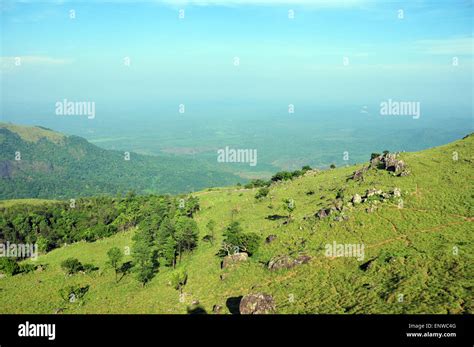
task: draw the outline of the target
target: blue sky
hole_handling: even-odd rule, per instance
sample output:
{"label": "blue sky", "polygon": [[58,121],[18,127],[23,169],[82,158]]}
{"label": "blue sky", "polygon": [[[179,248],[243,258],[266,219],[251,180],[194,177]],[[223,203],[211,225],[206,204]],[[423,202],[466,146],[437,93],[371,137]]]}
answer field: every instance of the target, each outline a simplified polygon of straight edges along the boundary
{"label": "blue sky", "polygon": [[[2,117],[28,113],[47,113],[58,99],[91,100],[101,104],[109,113],[133,106],[141,110],[159,104],[165,110],[173,110],[177,103],[210,105],[224,100],[287,105],[291,103],[309,104],[366,105],[390,98],[420,101],[433,107],[439,105],[472,108],[473,80],[473,2],[460,0],[442,1],[395,1],[245,0],[173,1],[136,2],[114,1],[4,1],[1,10],[2,31],[1,36]],[[185,19],[178,19],[180,9],[185,10]],[[287,17],[290,8],[295,14],[294,20]],[[21,57],[21,66],[15,66],[15,57]],[[124,66],[124,57],[130,57],[130,66]],[[459,62],[458,67],[451,64],[455,56]],[[75,19],[70,19],[70,9],[75,11]],[[236,56],[240,63],[238,67],[233,64]],[[397,17],[403,9],[403,20]],[[349,64],[343,65],[346,56]]]}

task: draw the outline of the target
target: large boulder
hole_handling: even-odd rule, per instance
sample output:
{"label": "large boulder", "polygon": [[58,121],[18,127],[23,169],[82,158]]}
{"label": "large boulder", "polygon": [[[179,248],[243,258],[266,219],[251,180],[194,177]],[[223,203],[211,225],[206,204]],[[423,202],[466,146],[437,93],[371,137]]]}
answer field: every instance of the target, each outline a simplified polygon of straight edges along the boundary
{"label": "large boulder", "polygon": [[267,294],[261,293],[254,294],[249,294],[244,296],[241,301],[239,307],[239,312],[242,314],[267,314],[274,313],[276,308],[275,303],[272,296]]}
{"label": "large boulder", "polygon": [[230,255],[226,256],[223,260],[221,266],[223,268],[229,267],[231,265],[240,262],[249,260],[248,259],[248,254],[244,252],[239,252],[241,253],[237,253]]}

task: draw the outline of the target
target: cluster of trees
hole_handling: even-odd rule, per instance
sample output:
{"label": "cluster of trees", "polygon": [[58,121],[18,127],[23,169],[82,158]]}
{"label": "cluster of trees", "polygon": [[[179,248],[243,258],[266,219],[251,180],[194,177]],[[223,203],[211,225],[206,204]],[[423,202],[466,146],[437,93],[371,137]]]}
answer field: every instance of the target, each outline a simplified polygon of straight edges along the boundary
{"label": "cluster of trees", "polygon": [[269,187],[272,183],[280,181],[292,180],[303,175],[308,171],[313,169],[307,165],[301,168],[301,170],[289,171],[282,171],[278,172],[272,176],[270,180],[255,179],[246,184],[244,187],[248,189],[262,187]]}
{"label": "cluster of trees", "polygon": [[171,267],[175,268],[181,260],[184,253],[191,251],[197,246],[199,230],[197,224],[193,219],[194,213],[199,210],[199,202],[197,198],[191,197],[185,201],[182,199],[178,199],[178,205],[168,205],[168,209],[164,209],[141,222],[138,226],[138,230],[133,239],[132,256],[134,260],[134,268],[138,280],[144,285],[152,278],[160,266]]}
{"label": "cluster of trees", "polygon": [[[0,243],[8,242],[18,244],[37,244],[40,252],[46,252],[67,243],[71,243],[82,240],[91,241],[110,236],[115,233],[135,226],[139,228],[135,238],[135,265],[140,268],[142,282],[151,276],[157,265],[176,266],[176,261],[181,258],[183,253],[194,248],[197,243],[197,226],[192,218],[195,212],[199,210],[199,200],[193,196],[189,197],[181,196],[176,197],[155,195],[141,196],[129,192],[125,196],[82,198],[75,201],[51,202],[40,204],[15,204],[0,207]],[[15,259],[10,258],[0,265],[6,273],[16,274],[21,270]],[[70,261],[70,265],[65,265],[65,270],[69,266],[80,266]]]}

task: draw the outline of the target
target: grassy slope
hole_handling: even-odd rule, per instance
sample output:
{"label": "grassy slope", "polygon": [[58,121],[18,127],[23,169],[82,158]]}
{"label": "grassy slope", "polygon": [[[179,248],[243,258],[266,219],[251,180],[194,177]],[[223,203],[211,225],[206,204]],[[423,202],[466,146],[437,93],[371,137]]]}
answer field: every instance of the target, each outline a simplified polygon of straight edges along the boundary
{"label": "grassy slope", "polygon": [[17,125],[13,124],[0,122],[0,128],[5,128],[13,132],[18,134],[24,141],[33,142],[38,142],[41,138],[45,138],[57,144],[61,144],[65,137],[66,136],[62,134],[49,129],[37,126],[34,127]]}
{"label": "grassy slope", "polygon": [[[411,173],[408,177],[395,177],[384,171],[371,171],[364,182],[346,181],[347,176],[360,166],[334,169],[307,176],[272,187],[269,197],[257,202],[254,198],[255,190],[219,189],[200,192],[201,209],[196,218],[204,237],[207,220],[215,219],[219,231],[230,222],[234,208],[234,219],[241,222],[246,231],[255,231],[263,236],[274,234],[279,236],[272,244],[262,244],[261,249],[250,261],[221,271],[216,255],[222,235],[214,246],[201,243],[196,251],[183,260],[189,275],[184,302],[180,302],[178,292],[169,286],[170,270],[163,270],[143,289],[132,276],[125,277],[118,285],[114,283],[112,270],[105,267],[106,252],[111,246],[130,247],[133,230],[93,243],[79,243],[62,248],[40,257],[38,262],[50,264],[47,271],[0,279],[0,313],[50,313],[62,306],[58,291],[62,286],[74,283],[87,284],[91,286],[84,305],[68,304],[65,313],[185,313],[187,305],[197,299],[209,313],[215,303],[225,307],[226,299],[258,291],[273,294],[280,313],[473,313],[473,281],[472,277],[473,253],[473,171],[474,135],[451,144],[415,153],[402,153],[401,157],[408,163]],[[339,222],[309,218],[318,210],[329,205],[340,187],[345,187],[345,201],[356,193],[363,194],[366,189],[374,187],[387,191],[397,187],[402,188],[403,208],[399,209],[395,203],[384,202],[374,213],[366,213],[364,203],[346,212],[350,220]],[[324,255],[323,245],[334,241],[341,243],[365,243],[365,260],[361,262],[353,258],[329,258]],[[313,259],[309,264],[275,272],[268,271],[263,264],[273,256],[283,254],[298,254],[302,252],[312,255]],[[59,267],[61,261],[72,256],[84,263],[92,262],[102,270],[91,275],[77,275],[65,278]],[[267,215],[284,214],[281,201],[285,198],[293,198],[297,206],[292,223],[283,226],[283,220],[266,220]],[[361,263],[374,259],[366,271],[359,269]],[[459,153],[459,160],[452,161],[453,150]],[[453,254],[453,246],[459,247],[459,254]],[[305,195],[308,190],[315,190],[315,195]],[[403,302],[398,301],[403,293]]]}

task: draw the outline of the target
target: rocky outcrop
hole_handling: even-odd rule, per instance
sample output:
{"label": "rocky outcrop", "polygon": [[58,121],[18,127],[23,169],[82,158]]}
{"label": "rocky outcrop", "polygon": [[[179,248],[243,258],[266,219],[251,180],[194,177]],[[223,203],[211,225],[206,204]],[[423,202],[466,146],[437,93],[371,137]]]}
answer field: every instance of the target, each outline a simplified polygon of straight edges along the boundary
{"label": "rocky outcrop", "polygon": [[221,268],[226,268],[233,264],[244,261],[247,261],[248,259],[248,254],[244,252],[239,252],[241,253],[237,253],[224,257],[224,258],[221,264]]}
{"label": "rocky outcrop", "polygon": [[256,293],[254,294],[249,294],[244,296],[241,301],[239,306],[239,310],[240,314],[269,314],[275,312],[276,308],[274,300],[272,296],[264,293]]}
{"label": "rocky outcrop", "polygon": [[370,167],[373,168],[383,169],[394,173],[399,176],[404,176],[409,174],[407,167],[404,161],[398,159],[398,153],[383,153],[385,154],[372,158],[370,161]]}
{"label": "rocky outcrop", "polygon": [[399,154],[387,152],[381,155],[377,155],[371,158],[369,165],[353,172],[353,174],[348,178],[357,181],[363,181],[366,173],[369,169],[376,169],[385,170],[391,172],[397,176],[406,176],[410,173],[405,162],[402,160],[398,159]]}

